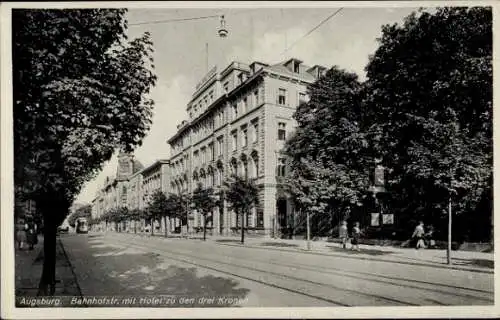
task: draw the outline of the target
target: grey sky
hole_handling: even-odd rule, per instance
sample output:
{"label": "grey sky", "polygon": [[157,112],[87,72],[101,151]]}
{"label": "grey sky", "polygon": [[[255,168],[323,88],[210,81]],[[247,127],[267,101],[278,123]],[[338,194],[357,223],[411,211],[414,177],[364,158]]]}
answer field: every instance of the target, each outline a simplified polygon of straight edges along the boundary
{"label": "grey sky", "polygon": [[[369,55],[373,53],[377,47],[376,38],[380,36],[381,25],[389,23],[402,22],[405,16],[418,8],[355,8],[349,7],[344,9],[314,32],[298,42],[287,52],[283,54],[284,49],[338,9],[333,7],[319,8],[213,9],[169,9],[165,8],[143,9],[129,9],[128,18],[130,24],[149,21],[186,18],[224,14],[229,35],[223,39],[217,36],[219,19],[215,18],[157,24],[133,25],[129,26],[129,37],[135,37],[147,31],[151,32],[155,48],[155,63],[158,82],[151,94],[156,103],[152,129],[135,153],[136,158],[146,166],[158,159],[169,158],[170,150],[166,140],[174,134],[178,123],[187,118],[185,109],[196,84],[206,72],[206,43],[208,43],[208,53],[209,68],[215,65],[222,68],[233,60],[248,62],[256,60],[268,63],[277,63],[292,56],[302,59],[306,65],[320,64],[329,67],[335,65],[358,74],[363,81],[365,74],[363,70],[368,61]],[[115,175],[116,157],[113,158],[95,179],[87,184],[78,198],[77,202],[91,202],[106,176]]]}

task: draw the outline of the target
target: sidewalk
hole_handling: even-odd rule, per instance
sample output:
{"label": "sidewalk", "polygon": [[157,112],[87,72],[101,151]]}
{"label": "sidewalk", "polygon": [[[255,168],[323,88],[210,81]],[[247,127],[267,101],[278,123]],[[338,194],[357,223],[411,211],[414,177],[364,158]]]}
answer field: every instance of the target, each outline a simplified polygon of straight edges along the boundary
{"label": "sidewalk", "polygon": [[[37,297],[38,287],[43,267],[43,236],[40,235],[38,243],[33,250],[24,249],[20,250],[16,248],[15,253],[15,291],[16,297]],[[54,296],[81,296],[81,293],[72,270],[70,262],[67,257],[63,247],[59,238],[56,239],[56,284]]]}
{"label": "sidewalk", "polygon": [[[333,256],[341,256],[347,258],[362,260],[369,260],[399,263],[421,266],[430,266],[455,270],[460,270],[484,273],[494,273],[494,253],[479,252],[471,251],[452,251],[452,265],[447,264],[446,250],[434,249],[420,249],[397,247],[392,246],[360,245],[360,251],[344,250],[339,243],[323,241],[311,241],[311,250],[307,250],[307,244],[306,240],[279,239],[249,235],[245,235],[245,242],[244,246],[250,248],[255,248],[311,254]],[[219,245],[233,246],[237,247],[241,246],[239,235],[227,236],[211,236],[207,235],[207,241]],[[187,241],[202,241],[204,235],[200,234],[191,235],[187,239],[185,235],[169,233],[168,239],[172,240]],[[134,236],[143,237],[153,237],[148,233],[138,233]],[[164,238],[164,234],[162,232],[153,234],[154,238]],[[121,232],[116,234],[129,235],[134,235],[134,233]]]}
{"label": "sidewalk", "polygon": [[[341,256],[355,259],[394,262],[417,265],[422,265],[433,266],[452,269],[472,271],[488,273],[493,273],[494,265],[494,254],[490,253],[467,251],[452,251],[452,265],[447,265],[446,250],[432,249],[423,249],[417,250],[413,248],[403,248],[388,246],[360,245],[360,251],[351,251],[349,244],[347,250],[343,249],[339,243],[322,241],[311,241],[311,250],[307,250],[307,242],[303,240],[280,239],[266,238],[245,237],[245,247],[264,248],[274,250],[334,256]],[[222,245],[241,246],[240,237],[227,237],[220,236],[206,239]]]}
{"label": "sidewalk", "polygon": [[[338,256],[360,260],[368,260],[399,263],[420,266],[429,266],[448,269],[470,271],[484,273],[494,273],[494,254],[490,253],[469,251],[452,251],[452,265],[447,264],[446,250],[434,249],[420,249],[396,247],[390,246],[360,245],[360,252],[343,249],[339,243],[323,241],[311,241],[311,250],[307,250],[307,242],[303,240],[279,239],[250,236],[245,236],[245,247],[292,252],[299,252],[310,254],[333,256]],[[207,241],[220,245],[239,247],[241,245],[239,236],[207,236]],[[202,235],[191,236],[187,239],[177,234],[169,234],[168,239],[183,241],[198,241],[202,240]],[[153,238],[165,238],[161,232],[160,234],[154,234]],[[138,234],[135,236],[148,237],[152,236],[149,234]],[[135,235],[132,233],[117,233],[127,235]]]}

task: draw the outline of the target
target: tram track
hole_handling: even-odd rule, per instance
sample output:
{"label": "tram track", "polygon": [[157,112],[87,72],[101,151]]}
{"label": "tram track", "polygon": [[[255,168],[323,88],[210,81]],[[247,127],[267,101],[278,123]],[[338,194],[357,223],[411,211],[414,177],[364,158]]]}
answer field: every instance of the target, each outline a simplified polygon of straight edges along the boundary
{"label": "tram track", "polygon": [[[434,294],[438,293],[453,298],[460,298],[481,301],[479,304],[494,304],[493,292],[485,290],[473,288],[455,286],[441,283],[435,283],[408,278],[403,278],[395,276],[388,276],[380,274],[369,273],[360,271],[348,271],[344,269],[331,266],[327,269],[320,267],[294,262],[293,264],[281,262],[276,262],[271,259],[265,260],[259,259],[252,257],[251,261],[264,263],[280,267],[295,269],[299,271],[303,270],[336,276],[347,277],[357,280],[364,280],[390,286],[404,286],[404,287],[428,292]],[[232,256],[236,258],[244,259],[244,257],[238,256]],[[449,305],[440,301],[439,305]],[[190,252],[179,252],[175,252],[185,254]]]}
{"label": "tram track", "polygon": [[[364,298],[376,302],[372,305],[419,306],[417,304],[402,300],[359,291],[307,279],[275,272],[232,262],[222,261],[185,252],[164,248],[160,246],[163,243],[139,243],[128,241],[120,241],[120,244],[139,249],[153,250],[156,253],[169,259],[192,265],[205,269],[214,271],[279,289],[298,294],[340,306],[353,306],[342,298],[347,295],[341,294],[341,299],[333,299],[327,294],[333,290]],[[228,268],[236,268],[236,270],[245,270],[245,274],[228,270]],[[295,287],[285,284],[295,282]],[[309,270],[315,272],[321,272],[318,270]],[[253,276],[249,276],[248,273],[253,273]],[[317,293],[324,292],[323,296]],[[321,273],[325,273],[323,269]]]}

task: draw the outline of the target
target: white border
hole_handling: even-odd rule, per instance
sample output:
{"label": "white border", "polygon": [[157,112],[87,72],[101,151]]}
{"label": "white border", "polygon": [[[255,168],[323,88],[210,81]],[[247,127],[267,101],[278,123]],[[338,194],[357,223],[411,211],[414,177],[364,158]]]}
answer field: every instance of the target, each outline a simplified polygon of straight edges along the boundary
{"label": "white border", "polygon": [[[500,7],[497,1],[397,1],[377,2],[373,1],[353,2],[293,2],[279,1],[253,2],[249,1],[229,2],[177,2],[63,2],[54,3],[46,2],[4,3],[0,5],[0,45],[2,49],[0,58],[0,79],[1,96],[0,121],[1,143],[1,206],[0,225],[6,226],[1,231],[1,304],[1,317],[12,319],[43,319],[70,318],[77,319],[100,318],[119,319],[146,318],[272,318],[276,317],[281,318],[402,318],[480,318],[499,317],[500,313],[497,305],[499,294],[495,289],[495,306],[479,307],[464,306],[456,307],[388,307],[282,308],[144,308],[87,308],[84,310],[76,308],[39,308],[34,312],[28,308],[14,308],[14,268],[13,217],[12,213],[13,201],[12,105],[11,44],[11,18],[10,9],[15,8],[86,8],[90,7],[115,8],[125,7],[130,8],[275,8],[297,8],[306,7],[311,8],[344,7],[354,8],[367,7],[424,7],[447,6],[493,6],[493,31],[499,28],[498,18]],[[496,112],[496,107],[500,94],[494,89],[494,167],[499,168],[498,152],[496,135],[500,124]],[[494,88],[499,88],[499,70],[498,59],[494,59]],[[499,56],[500,48],[498,34],[494,32],[494,41],[493,56]],[[497,283],[499,265],[495,263],[495,288]],[[494,182],[499,181],[500,173],[494,170]],[[499,192],[497,182],[494,186],[495,199]],[[495,247],[499,248],[499,237],[495,236]],[[499,235],[499,227],[494,225],[494,234]],[[495,220],[499,212],[495,204]]]}

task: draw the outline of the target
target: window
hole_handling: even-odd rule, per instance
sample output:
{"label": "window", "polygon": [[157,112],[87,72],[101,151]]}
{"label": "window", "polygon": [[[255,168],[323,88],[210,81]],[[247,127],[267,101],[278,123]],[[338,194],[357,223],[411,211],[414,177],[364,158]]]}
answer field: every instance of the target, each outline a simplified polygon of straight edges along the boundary
{"label": "window", "polygon": [[281,105],[285,105],[286,103],[286,90],[281,88],[279,89],[278,98],[278,104]]}
{"label": "window", "polygon": [[213,102],[214,96],[214,92],[212,91],[210,91],[209,96],[209,101],[212,102]]}
{"label": "window", "polygon": [[286,141],[286,124],[281,122],[279,123],[278,124],[278,140],[284,141],[285,139]]}
{"label": "window", "polygon": [[248,143],[248,139],[247,130],[246,128],[244,129],[242,129],[242,147],[246,147]]}
{"label": "window", "polygon": [[258,133],[259,127],[258,122],[254,122],[253,124],[252,141],[254,143],[256,143],[258,140]]}
{"label": "window", "polygon": [[210,161],[213,161],[215,158],[215,152],[214,145],[212,144],[209,145],[210,153]]}
{"label": "window", "polygon": [[258,209],[257,212],[257,228],[263,228],[264,226],[264,213],[262,209]]}
{"label": "window", "polygon": [[282,177],[284,177],[286,172],[286,165],[285,160],[284,158],[280,158],[278,159],[277,172],[277,176]]}
{"label": "window", "polygon": [[255,107],[259,105],[259,91],[257,90],[255,90],[253,94],[254,96],[254,105]]}
{"label": "window", "polygon": [[294,71],[295,73],[299,73],[300,69],[300,65],[298,63],[294,63]]}
{"label": "window", "polygon": [[237,148],[237,133],[235,130],[232,134],[232,149],[234,152]]}
{"label": "window", "polygon": [[239,85],[240,84],[241,84],[246,80],[246,76],[245,73],[241,72],[238,76]]}
{"label": "window", "polygon": [[223,86],[224,91],[226,94],[229,90],[229,82],[225,82]]}
{"label": "window", "polygon": [[248,179],[248,172],[249,174],[248,166],[248,162],[246,161],[244,162],[243,163],[243,171],[245,179]]}
{"label": "window", "polygon": [[247,98],[248,97],[246,97],[242,99],[243,109],[243,113],[246,113],[248,109]]}
{"label": "window", "polygon": [[223,115],[223,111],[221,111],[218,113],[218,117],[219,125],[223,125],[224,123]]}
{"label": "window", "polygon": [[238,119],[238,110],[236,102],[235,101],[232,105],[233,119],[234,121],[237,117]]}
{"label": "window", "polygon": [[305,103],[306,101],[306,94],[301,92],[300,94],[299,92],[299,105]]}
{"label": "window", "polygon": [[223,139],[224,138],[220,137],[217,142],[218,142],[218,155],[221,156],[222,156],[223,152]]}
{"label": "window", "polygon": [[202,149],[201,150],[201,162],[203,165],[206,161],[206,149],[204,148]]}

